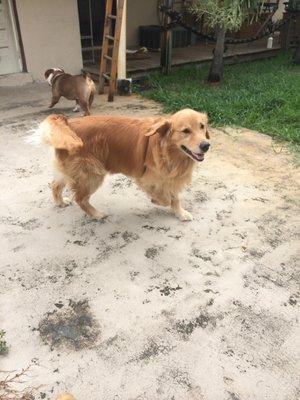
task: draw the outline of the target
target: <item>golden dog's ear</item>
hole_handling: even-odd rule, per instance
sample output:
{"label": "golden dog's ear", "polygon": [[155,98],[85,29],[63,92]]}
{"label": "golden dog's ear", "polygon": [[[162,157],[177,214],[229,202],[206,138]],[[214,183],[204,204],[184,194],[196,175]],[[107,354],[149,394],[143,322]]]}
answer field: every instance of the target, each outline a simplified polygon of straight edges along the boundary
{"label": "golden dog's ear", "polygon": [[164,137],[171,129],[171,121],[166,119],[163,119],[153,124],[150,128],[145,134],[145,136],[151,136],[157,133],[161,136]]}

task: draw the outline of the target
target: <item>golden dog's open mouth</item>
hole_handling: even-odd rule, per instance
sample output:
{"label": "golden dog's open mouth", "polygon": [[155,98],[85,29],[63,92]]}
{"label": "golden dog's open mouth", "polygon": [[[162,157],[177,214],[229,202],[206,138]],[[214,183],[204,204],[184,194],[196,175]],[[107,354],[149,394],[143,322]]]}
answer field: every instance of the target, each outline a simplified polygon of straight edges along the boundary
{"label": "golden dog's open mouth", "polygon": [[199,162],[204,160],[204,152],[196,153],[193,152],[183,145],[181,147],[184,152],[191,158],[194,160]]}

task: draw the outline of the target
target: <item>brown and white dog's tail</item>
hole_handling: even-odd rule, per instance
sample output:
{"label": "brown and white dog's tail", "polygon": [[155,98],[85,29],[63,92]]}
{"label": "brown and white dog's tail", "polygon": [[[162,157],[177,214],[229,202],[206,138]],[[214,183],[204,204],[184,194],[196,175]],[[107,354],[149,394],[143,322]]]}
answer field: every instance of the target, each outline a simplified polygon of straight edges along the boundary
{"label": "brown and white dog's tail", "polygon": [[80,149],[83,145],[82,141],[70,127],[66,117],[62,115],[50,115],[40,124],[38,128],[31,133],[26,139],[26,142],[34,146],[46,145],[51,146],[56,149],[66,150],[71,153],[73,153]]}

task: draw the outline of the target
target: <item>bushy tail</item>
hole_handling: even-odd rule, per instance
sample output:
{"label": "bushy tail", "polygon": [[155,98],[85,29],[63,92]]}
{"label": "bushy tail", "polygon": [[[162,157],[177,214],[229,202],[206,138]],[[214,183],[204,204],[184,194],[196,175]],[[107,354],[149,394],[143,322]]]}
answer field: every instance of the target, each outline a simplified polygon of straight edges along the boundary
{"label": "bushy tail", "polygon": [[26,138],[26,142],[34,146],[46,145],[50,145],[56,149],[63,149],[68,151],[73,154],[83,146],[83,142],[70,127],[66,117],[62,115],[51,115],[46,118],[32,134]]}

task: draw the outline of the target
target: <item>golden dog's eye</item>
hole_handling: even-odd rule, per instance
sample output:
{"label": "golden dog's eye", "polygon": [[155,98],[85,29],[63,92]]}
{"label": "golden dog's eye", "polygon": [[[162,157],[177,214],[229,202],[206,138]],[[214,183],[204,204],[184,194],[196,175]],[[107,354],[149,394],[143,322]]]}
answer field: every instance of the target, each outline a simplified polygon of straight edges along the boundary
{"label": "golden dog's eye", "polygon": [[191,130],[188,128],[187,128],[182,131],[182,132],[187,134],[191,133]]}
{"label": "golden dog's eye", "polygon": [[200,129],[204,129],[204,124],[200,123]]}

